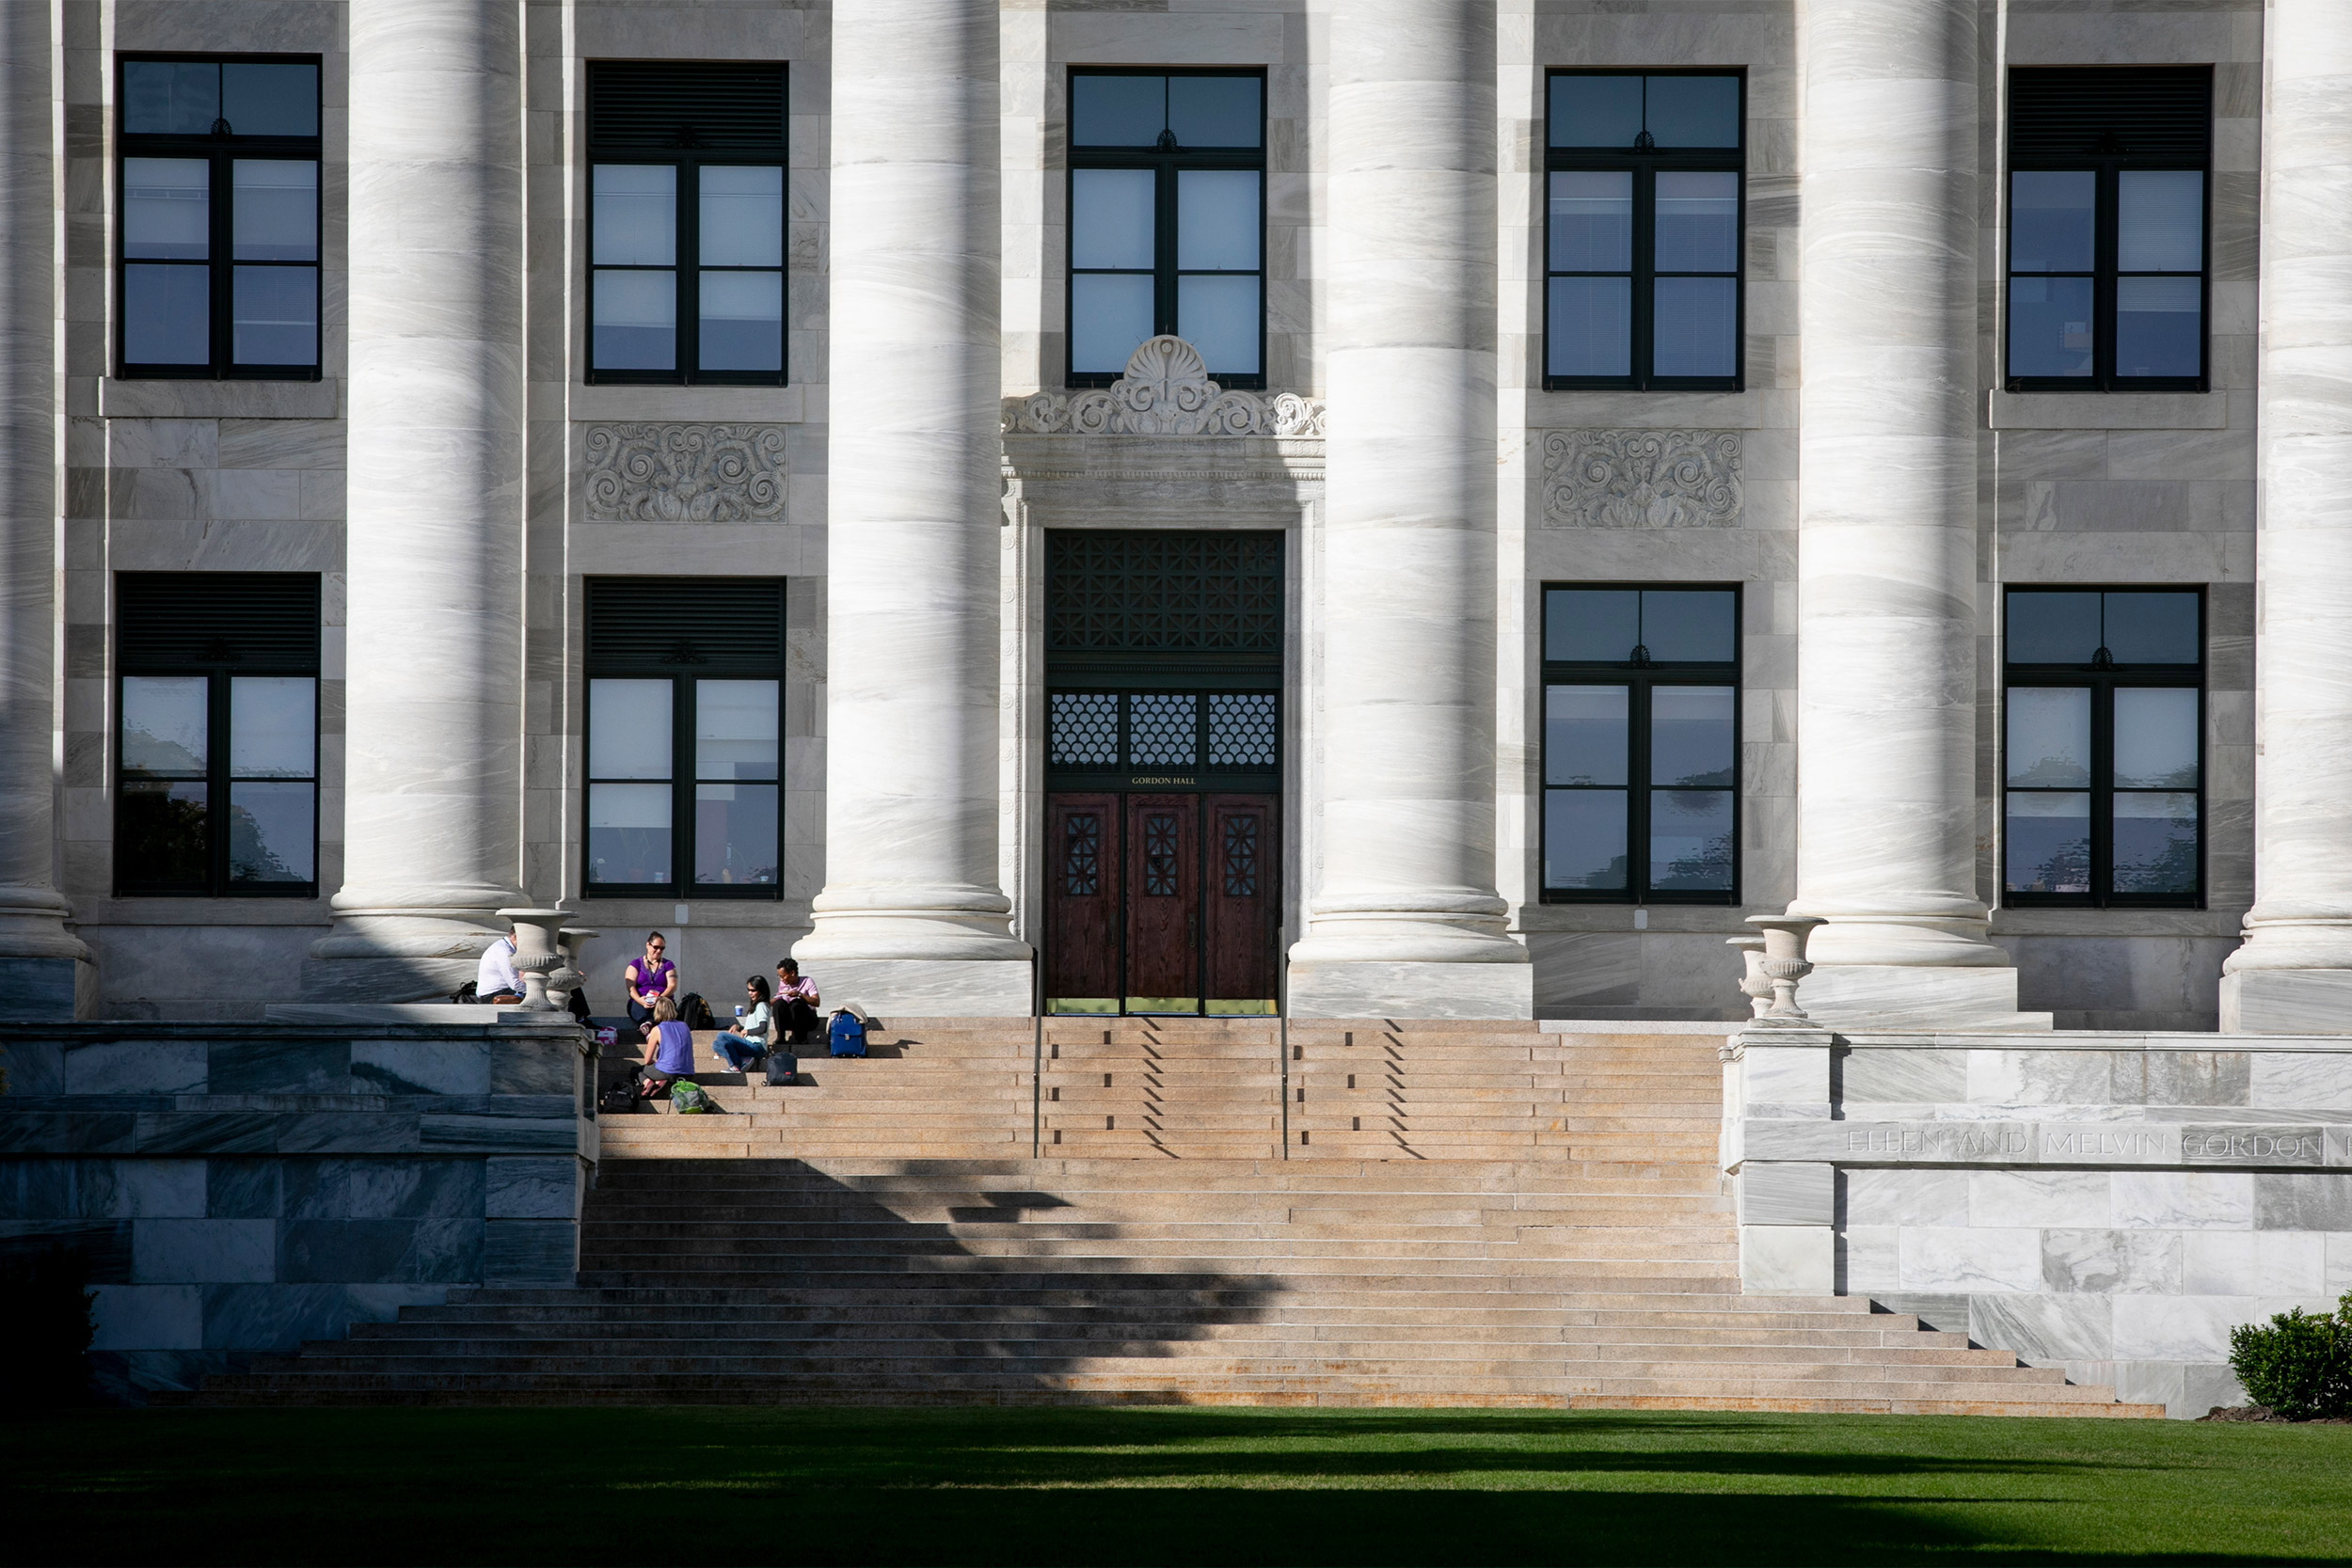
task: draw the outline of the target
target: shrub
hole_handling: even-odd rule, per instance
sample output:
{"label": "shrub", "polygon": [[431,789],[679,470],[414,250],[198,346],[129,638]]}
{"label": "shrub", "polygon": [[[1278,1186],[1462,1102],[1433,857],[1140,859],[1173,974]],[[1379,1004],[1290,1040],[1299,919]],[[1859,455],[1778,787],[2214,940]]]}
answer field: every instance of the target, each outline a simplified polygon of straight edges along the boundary
{"label": "shrub", "polygon": [[53,1248],[0,1259],[0,1342],[10,1346],[10,1354],[0,1359],[0,1405],[19,1407],[76,1402],[87,1396],[89,1378],[87,1352],[95,1332],[91,1312],[96,1294],[87,1290],[89,1260],[80,1252]]}
{"label": "shrub", "polygon": [[2272,1317],[2269,1326],[2244,1324],[2231,1330],[2231,1366],[2251,1401],[2293,1420],[2352,1416],[2352,1292],[2344,1294],[2334,1314],[2306,1315],[2299,1307]]}

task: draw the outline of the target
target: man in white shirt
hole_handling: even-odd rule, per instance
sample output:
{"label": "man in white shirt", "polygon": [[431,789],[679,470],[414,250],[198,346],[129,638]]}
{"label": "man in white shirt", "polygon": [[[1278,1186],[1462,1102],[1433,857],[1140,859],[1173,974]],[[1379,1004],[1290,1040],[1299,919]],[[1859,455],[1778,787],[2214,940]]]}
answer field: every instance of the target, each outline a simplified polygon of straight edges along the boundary
{"label": "man in white shirt", "polygon": [[476,984],[476,1001],[482,1003],[515,1003],[524,1000],[524,989],[516,965],[516,944],[511,925],[508,932],[486,949],[481,958]]}

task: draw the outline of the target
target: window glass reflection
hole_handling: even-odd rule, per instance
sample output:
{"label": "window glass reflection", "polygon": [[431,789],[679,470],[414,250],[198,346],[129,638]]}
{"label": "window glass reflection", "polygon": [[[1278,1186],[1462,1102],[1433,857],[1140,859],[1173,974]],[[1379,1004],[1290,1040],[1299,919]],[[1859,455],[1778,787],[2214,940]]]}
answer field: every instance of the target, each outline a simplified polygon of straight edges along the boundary
{"label": "window glass reflection", "polygon": [[318,274],[310,267],[240,266],[232,269],[231,307],[232,359],[239,365],[309,365],[316,362],[318,321]]}
{"label": "window glass reflection", "polygon": [[2115,372],[2119,377],[2193,376],[2199,373],[2203,339],[2201,283],[2197,277],[2124,277],[2117,281]]}
{"label": "window glass reflection", "polygon": [[1625,662],[1639,638],[1640,594],[1636,590],[1550,589],[1547,594],[1545,658],[1552,660],[1584,662]]}
{"label": "window glass reflection", "polygon": [[780,267],[784,265],[784,170],[778,166],[707,166],[699,170],[699,261],[705,266]]}
{"label": "window glass reflection", "polygon": [[1212,374],[1252,375],[1259,373],[1260,280],[1255,275],[1230,277],[1193,275],[1178,278],[1178,325],[1181,335],[1193,343]]}
{"label": "window glass reflection", "polygon": [[1652,590],[1642,591],[1641,640],[1652,660],[1661,662],[1729,662],[1735,657],[1736,594],[1727,590]]}
{"label": "window glass reflection", "polygon": [[1655,265],[1661,272],[1734,272],[1738,266],[1739,175],[1731,172],[1690,172],[1661,171],[1656,176]]}
{"label": "window glass reflection", "polygon": [[2090,664],[2101,643],[2101,595],[2095,592],[2012,592],[2007,595],[2006,658],[2011,664]]}
{"label": "window glass reflection", "polygon": [[1546,689],[1546,784],[1556,785],[1624,785],[1629,776],[1629,692],[1627,687],[1552,685]]}
{"label": "window glass reflection", "polygon": [[707,885],[773,885],[777,880],[778,787],[771,784],[703,784],[695,787],[694,882]]}
{"label": "window glass reflection", "polygon": [[704,272],[699,280],[698,358],[705,371],[777,372],[784,366],[783,274],[765,272]]}
{"label": "window glass reflection", "polygon": [[123,255],[130,260],[202,260],[210,255],[209,165],[202,159],[134,157],[123,160]]}
{"label": "window glass reflection", "polygon": [[126,780],[122,785],[122,799],[114,848],[118,882],[142,889],[200,891],[209,878],[208,785],[204,783]]}
{"label": "window glass reflection", "polygon": [[1627,798],[1622,790],[1557,790],[1545,792],[1544,875],[1546,888],[1565,890],[1616,891],[1628,887]]}
{"label": "window glass reflection", "polygon": [[208,766],[208,678],[203,676],[125,676],[121,680],[121,767],[127,771],[153,774],[202,774]]}
{"label": "window glass reflection", "polygon": [[595,312],[593,325],[593,353],[596,365],[604,370],[674,370],[676,363],[676,285],[675,273],[599,270],[595,277]]}
{"label": "window glass reflection", "polygon": [[1737,280],[1730,277],[1660,277],[1655,281],[1654,372],[1660,376],[1730,376],[1737,371]]}
{"label": "window glass reflection", "polygon": [[704,680],[696,683],[695,714],[696,740],[696,778],[702,780],[775,780],[778,776],[780,720],[780,683],[773,680]]}
{"label": "window glass reflection", "polygon": [[2017,171],[2011,175],[2010,222],[2011,268],[2016,271],[2033,273],[2090,272],[2094,260],[2096,174],[2090,170],[2073,171]]}
{"label": "window glass reflection", "polygon": [[1735,781],[1734,689],[1729,687],[1657,686],[1651,689],[1651,784],[1689,788],[1731,786]]}
{"label": "window glass reflection", "polygon": [[1079,169],[1073,174],[1072,263],[1076,268],[1151,269],[1154,262],[1154,175],[1151,169]]}
{"label": "window glass reflection", "polygon": [[2117,787],[2195,788],[2200,774],[2199,692],[2194,689],[2118,687],[2113,695],[2113,749],[2114,783]]}
{"label": "window glass reflection", "polygon": [[597,265],[641,265],[668,266],[675,264],[676,197],[676,166],[671,166],[599,165],[593,169],[596,195],[592,224],[592,260]]}
{"label": "window glass reflection", "polygon": [[1650,886],[1653,891],[1682,892],[1728,891],[1733,885],[1733,797],[1729,791],[1658,790],[1650,794]]}
{"label": "window glass reflection", "polygon": [[1181,270],[1226,270],[1253,271],[1259,267],[1260,172],[1253,170],[1186,170],[1177,171],[1177,264]]}
{"label": "window glass reflection", "polygon": [[1167,125],[1167,78],[1162,76],[1078,74],[1072,78],[1072,141],[1079,146],[1150,147]]}
{"label": "window glass reflection", "polygon": [[611,884],[671,883],[672,789],[667,784],[593,784],[588,790],[587,826],[591,881]]}
{"label": "window glass reflection", "polygon": [[318,66],[305,62],[227,62],[220,66],[222,114],[235,135],[309,137],[319,135]]}
{"label": "window glass reflection", "polygon": [[309,161],[236,159],[233,163],[233,258],[240,261],[313,261],[317,260],[318,196],[317,165]]}
{"label": "window glass reflection", "polygon": [[601,678],[589,681],[590,715],[589,776],[593,779],[666,780],[673,776],[673,684],[670,680]]}
{"label": "window glass reflection", "polygon": [[230,771],[235,778],[312,778],[316,768],[315,713],[315,680],[310,677],[237,677],[230,679]]}
{"label": "window glass reflection", "polygon": [[1261,79],[1255,76],[1204,76],[1180,75],[1168,78],[1168,127],[1180,148],[1253,148],[1261,145]]}
{"label": "window glass reflection", "polygon": [[1740,82],[1736,76],[1717,75],[1654,75],[1646,78],[1645,127],[1660,149],[1736,148],[1741,144],[1739,116]]}
{"label": "window glass reflection", "polygon": [[2092,327],[2093,284],[2089,277],[2045,277],[2019,276],[2011,279],[2009,349],[2010,373],[2022,376],[2089,377],[2092,372],[2094,345]]}
{"label": "window glass reflection", "polygon": [[2194,664],[2200,661],[2199,626],[2199,595],[2193,592],[2118,591],[2105,594],[2105,639],[2112,657],[2120,664]]}
{"label": "window glass reflection", "polygon": [[2011,892],[2079,894],[2090,890],[2090,795],[2077,793],[2019,792],[2009,795],[2006,823],[2007,871],[2004,885]]}
{"label": "window glass reflection", "polygon": [[314,879],[314,786],[309,783],[235,783],[230,786],[229,842],[230,879],[232,883],[309,883]]}
{"label": "window glass reflection", "polygon": [[197,266],[132,264],[124,270],[124,359],[132,365],[205,365],[211,358],[209,327],[210,288],[207,269]]}
{"label": "window glass reflection", "polygon": [[1568,75],[1552,76],[1549,83],[1549,137],[1551,146],[1631,149],[1643,129],[1643,83],[1640,75]]}
{"label": "window glass reflection", "polygon": [[2197,798],[2192,792],[2149,793],[2126,792],[2115,796],[2113,833],[2113,892],[2127,895],[2193,895],[2199,886]]}
{"label": "window glass reflection", "polygon": [[2122,171],[2118,174],[2118,268],[2123,272],[2199,272],[2202,266],[2203,174],[2190,170]]}
{"label": "window glass reflection", "polygon": [[2008,783],[2012,786],[2081,787],[2090,783],[2090,690],[2086,688],[2011,688],[2008,694],[2006,762]]}
{"label": "window glass reflection", "polygon": [[1631,373],[1631,281],[1625,277],[1569,277],[1550,278],[1547,373],[1562,376],[1620,376]]}
{"label": "window glass reflection", "polygon": [[219,64],[212,62],[170,61],[127,61],[122,67],[123,128],[129,134],[209,135],[215,119],[221,117]]}
{"label": "window glass reflection", "polygon": [[1558,272],[1607,272],[1627,270],[1631,264],[1632,198],[1633,177],[1629,171],[1556,171],[1549,175],[1551,269]]}
{"label": "window glass reflection", "polygon": [[1073,278],[1071,335],[1073,370],[1081,372],[1120,372],[1137,346],[1152,335],[1153,280],[1149,275],[1096,274]]}

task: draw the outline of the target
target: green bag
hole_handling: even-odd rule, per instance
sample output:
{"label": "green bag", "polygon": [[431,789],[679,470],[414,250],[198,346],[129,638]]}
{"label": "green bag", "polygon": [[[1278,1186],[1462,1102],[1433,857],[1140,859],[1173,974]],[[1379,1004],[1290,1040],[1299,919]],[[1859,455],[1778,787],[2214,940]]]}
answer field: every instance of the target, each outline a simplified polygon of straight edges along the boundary
{"label": "green bag", "polygon": [[705,1114],[711,1111],[712,1105],[706,1092],[697,1085],[690,1081],[681,1079],[674,1082],[671,1090],[673,1114]]}

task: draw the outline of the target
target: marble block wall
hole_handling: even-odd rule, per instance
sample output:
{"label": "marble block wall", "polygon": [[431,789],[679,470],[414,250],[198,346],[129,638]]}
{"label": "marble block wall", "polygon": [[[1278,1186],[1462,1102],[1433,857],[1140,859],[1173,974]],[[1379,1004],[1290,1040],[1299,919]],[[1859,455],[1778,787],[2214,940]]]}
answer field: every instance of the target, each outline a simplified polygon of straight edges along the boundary
{"label": "marble block wall", "polygon": [[453,1286],[571,1284],[577,1260],[579,1201],[596,1149],[582,1035],[562,1022],[380,1025],[337,1031],[291,1024],[0,1025],[8,1093],[0,1096],[0,1255],[64,1245],[90,1260],[99,1379],[111,1396],[131,1402],[236,1366],[246,1355],[343,1336],[355,1322],[389,1320],[402,1306],[440,1304]]}
{"label": "marble block wall", "polygon": [[1764,1042],[1752,1031],[1729,1047],[1724,1157],[1740,1188],[1743,1283],[1750,1291],[1824,1290],[1859,1296],[2087,1383],[2112,1384],[2122,1400],[2165,1403],[2177,1418],[2244,1399],[2227,1365],[2229,1329],[2296,1307],[2325,1310],[2352,1287],[2352,1050],[2342,1038],[2090,1034],[2004,1043],[1995,1036],[1841,1036]]}

